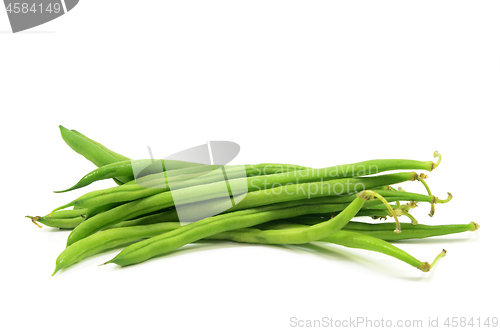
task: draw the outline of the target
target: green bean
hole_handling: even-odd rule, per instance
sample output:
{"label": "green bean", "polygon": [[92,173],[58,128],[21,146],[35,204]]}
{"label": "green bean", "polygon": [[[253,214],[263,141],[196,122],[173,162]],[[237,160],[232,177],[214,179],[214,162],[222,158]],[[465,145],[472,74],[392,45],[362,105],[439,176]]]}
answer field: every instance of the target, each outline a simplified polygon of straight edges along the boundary
{"label": "green bean", "polygon": [[[139,184],[137,180],[131,180],[127,185],[137,184],[142,188],[156,186],[164,187],[174,180],[185,181],[199,177],[204,180],[198,183],[192,183],[188,186],[192,186],[222,180],[219,172],[214,173],[214,170],[221,169],[231,178],[238,178],[244,176],[246,171],[246,176],[252,176],[266,174],[274,174],[278,172],[297,170],[306,168],[293,165],[283,164],[263,164],[243,166],[238,166],[200,165],[188,162],[171,160],[154,160],[145,160],[124,161],[106,165],[98,168],[85,175],[77,184],[68,189],[54,192],[59,193],[65,192],[84,187],[96,181],[121,176],[132,176],[140,179]],[[139,174],[134,174],[134,169],[145,169]]]}
{"label": "green bean", "polygon": [[[273,210],[271,206],[225,214],[207,218],[129,246],[107,263],[113,263],[123,266],[139,263],[156,256],[164,254],[190,243],[222,232],[249,227],[277,219],[291,217],[311,213],[311,211],[328,212],[340,205],[308,205],[283,209]],[[267,238],[261,240],[269,240],[276,244],[285,243],[299,244],[321,239],[338,231],[353,218],[369,198],[375,197],[374,191],[363,191],[347,206],[336,216],[328,221],[311,226],[306,229],[287,229],[270,233]],[[257,241],[262,238],[256,236]]]}
{"label": "green bean", "polygon": [[[227,186],[239,190],[241,194],[246,190],[250,191],[294,183],[294,184],[318,181],[327,179],[346,178],[353,176],[361,176],[374,174],[386,171],[401,169],[418,169],[432,171],[439,163],[442,157],[438,154],[434,154],[439,156],[438,162],[393,159],[364,161],[357,163],[317,169],[311,169],[309,168],[296,171],[246,178],[240,178],[227,181]],[[77,205],[88,207],[115,202],[126,201],[130,201],[154,195],[165,191],[166,184],[162,183],[159,187],[145,188],[140,185],[131,185],[127,187],[121,186],[107,191],[101,190],[88,193],[67,204],[56,209],[62,209],[70,206]],[[212,189],[216,191],[215,187],[223,190],[223,195],[227,195],[227,189],[216,183],[204,185],[212,185],[208,190]]]}
{"label": "green bean", "polygon": [[424,272],[428,272],[435,264],[439,259],[445,255],[446,251],[444,250],[438,255],[432,264],[420,261],[404,251],[383,240],[365,234],[343,230],[336,233],[328,237],[326,241],[347,247],[368,250],[379,252],[396,258],[411,265]]}
{"label": "green bean", "polygon": [[[71,130],[72,133],[84,139],[99,148],[104,151],[109,155],[113,157],[119,162],[119,161],[123,161],[130,160],[129,158],[115,152],[107,148],[101,144],[89,138],[76,130]],[[64,127],[60,126],[60,128],[65,129]]]}
{"label": "green bean", "polygon": [[[340,230],[318,240],[331,243],[347,247],[368,250],[378,252],[398,259],[424,272],[428,272],[431,268],[431,264],[427,262],[422,262],[400,249],[385,241],[367,234],[344,230]],[[306,231],[317,225],[310,226],[297,224],[288,224],[288,226],[277,229],[259,230],[261,229],[240,229],[222,233],[209,237],[211,239],[224,239],[238,242],[268,244],[285,244],[282,239],[276,240],[279,236],[292,231],[297,232]],[[444,253],[440,253],[433,263],[433,266],[438,258],[444,256]]]}
{"label": "green bean", "polygon": [[[127,160],[129,159],[121,155],[110,150],[80,133],[74,130],[70,131],[62,126],[59,126],[62,138],[74,151],[83,156],[94,164],[99,167],[109,164]],[[118,180],[122,182],[127,182],[133,179],[133,177],[127,176],[125,177],[119,177]]]}
{"label": "green bean", "polygon": [[418,239],[470,231],[476,231],[479,227],[478,223],[472,222],[465,224],[441,225],[425,225],[419,224],[415,225],[408,223],[401,223],[403,231],[399,234],[391,233],[390,229],[394,227],[394,223],[387,223],[375,224],[354,222],[350,222],[345,228],[347,230],[366,233],[374,237],[388,241],[393,241],[409,239]]}
{"label": "green bean", "polygon": [[32,222],[40,228],[42,227],[37,223],[41,223],[47,226],[52,227],[64,229],[72,229],[85,220],[85,216],[87,211],[85,208],[77,208],[79,209],[67,210],[61,210],[53,213],[52,216],[50,214],[42,217],[38,216],[25,216],[31,219]]}
{"label": "green bean", "polygon": [[[468,224],[430,225],[424,225],[422,224],[414,225],[410,223],[400,223],[401,227],[404,231],[398,234],[394,232],[395,222],[374,223],[370,223],[355,221],[351,221],[344,226],[343,230],[362,233],[387,241],[395,241],[413,239],[419,239],[465,232],[469,231],[473,232],[479,229],[480,225],[472,221]],[[305,226],[320,223],[327,220],[322,217],[318,217],[318,215],[305,215],[292,218],[278,220],[254,226],[261,230],[280,229],[293,227],[296,224],[300,224],[296,226]],[[357,218],[366,209],[361,209],[356,216]]]}
{"label": "green bean", "polygon": [[[292,191],[286,191],[285,194],[279,194],[283,192],[277,192],[277,188],[249,193],[237,205],[242,204],[242,209],[251,206],[259,206],[314,197],[352,193],[374,187],[402,182],[410,180],[414,180],[416,173],[411,172],[407,173],[399,173],[369,177],[340,179],[322,182],[319,189],[313,192],[309,189],[311,185],[316,184],[315,188],[319,188],[317,183],[309,183],[290,185],[287,187]],[[70,234],[67,241],[68,246],[81,239],[104,228],[120,222],[124,221],[149,213],[174,206],[174,202],[171,192],[165,192],[152,196],[127,203],[97,215],[76,227]],[[179,209],[178,201],[181,200],[185,203],[192,202],[196,202],[213,198],[216,192],[207,190],[210,184],[189,188],[177,190],[177,194],[183,190],[181,199],[176,199],[176,208]],[[288,194],[289,192],[298,192],[294,194]],[[333,192],[331,189],[333,185]]]}
{"label": "green bean", "polygon": [[[411,160],[390,159],[388,160],[374,160],[319,169],[311,169],[292,165],[274,164],[267,164],[267,166],[291,167],[301,171],[305,170],[319,173],[317,179],[324,178],[343,178],[368,175],[390,170],[419,169],[431,171],[439,163],[417,161]],[[54,192],[65,192],[86,186],[95,181],[120,176],[134,176],[134,169],[143,169],[143,175],[150,175],[164,172],[169,170],[188,167],[197,169],[197,164],[182,161],[164,160],[155,160],[155,163],[150,160],[136,160],[114,163],[101,167],[91,172],[82,178],[79,182],[69,189]],[[164,175],[154,177],[165,181],[167,177],[175,176],[173,174]],[[221,167],[219,166],[204,166],[213,171],[213,167]]]}
{"label": "green bean", "polygon": [[111,151],[105,147],[76,131],[71,131],[67,129],[62,126],[59,126],[62,138],[74,151],[80,154],[99,167],[109,164],[114,163],[119,161],[118,157],[119,158],[125,158],[125,161],[129,159]]}
{"label": "green bean", "polygon": [[42,227],[37,223],[41,223],[47,226],[56,228],[65,229],[73,229],[83,222],[85,219],[83,215],[70,218],[64,218],[46,217],[34,216],[36,217],[29,216],[25,216],[31,219],[32,222],[40,228]]}
{"label": "green bean", "polygon": [[101,231],[80,241],[69,247],[60,254],[56,261],[56,268],[53,275],[59,270],[67,267],[87,257],[105,250],[121,246],[141,239],[150,237],[180,227],[179,223],[166,222],[156,224],[118,228]]}

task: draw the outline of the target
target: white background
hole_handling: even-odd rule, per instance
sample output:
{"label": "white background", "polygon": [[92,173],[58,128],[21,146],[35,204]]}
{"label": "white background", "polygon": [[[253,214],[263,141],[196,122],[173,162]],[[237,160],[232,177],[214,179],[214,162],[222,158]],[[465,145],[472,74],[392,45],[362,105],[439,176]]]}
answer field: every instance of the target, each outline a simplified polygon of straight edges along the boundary
{"label": "white background", "polygon": [[[0,79],[2,200],[0,329],[154,329],[290,330],[290,319],[346,319],[360,317],[397,320],[438,318],[441,326],[447,317],[498,318],[498,262],[497,170],[499,90],[500,84],[499,3],[495,1],[156,1],[82,0],[69,14],[20,34],[11,34],[6,12],[0,10]],[[24,215],[43,214],[89,190],[115,185],[108,181],[59,196],[51,191],[67,187],[95,167],[63,143],[58,130],[58,124],[81,132],[124,155],[137,159],[148,157],[147,146],[151,146],[157,158],[212,140],[231,140],[243,147],[234,164],[277,162],[319,167],[379,158],[407,158],[431,161],[434,149],[444,154],[441,166],[430,174],[428,182],[434,194],[443,198],[449,190],[455,197],[448,205],[438,205],[434,218],[427,217],[429,205],[420,205],[414,214],[423,224],[480,223],[480,231],[398,245],[423,261],[430,261],[445,247],[449,254],[428,274],[384,255],[328,245],[297,247],[271,247],[227,243],[218,245],[186,247],[173,254],[134,267],[96,266],[114,256],[119,250],[92,257],[51,278],[56,256],[63,250],[68,232],[35,227]],[[422,185],[408,182],[403,188],[423,193]]]}

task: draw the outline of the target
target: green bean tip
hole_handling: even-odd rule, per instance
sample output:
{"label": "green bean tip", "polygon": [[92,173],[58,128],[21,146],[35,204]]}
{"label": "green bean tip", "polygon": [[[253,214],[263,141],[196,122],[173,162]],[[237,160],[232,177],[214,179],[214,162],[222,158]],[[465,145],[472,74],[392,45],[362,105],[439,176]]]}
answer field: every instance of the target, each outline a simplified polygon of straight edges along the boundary
{"label": "green bean tip", "polygon": [[480,225],[479,224],[475,222],[471,222],[469,225],[471,228],[470,232],[471,231],[477,231],[480,227]]}
{"label": "green bean tip", "polygon": [[31,219],[32,223],[39,227],[40,228],[42,228],[42,226],[36,221],[41,217],[37,216],[34,217],[30,216],[24,216]]}
{"label": "green bean tip", "polygon": [[436,161],[438,162],[433,162],[431,167],[431,171],[439,166],[440,162],[441,162],[442,158],[441,154],[437,151],[434,152],[434,157],[439,159]]}
{"label": "green bean tip", "polygon": [[443,200],[438,198],[434,196],[434,202],[437,203],[446,203],[452,200],[453,199],[453,195],[449,192],[448,191],[448,196],[447,198]]}

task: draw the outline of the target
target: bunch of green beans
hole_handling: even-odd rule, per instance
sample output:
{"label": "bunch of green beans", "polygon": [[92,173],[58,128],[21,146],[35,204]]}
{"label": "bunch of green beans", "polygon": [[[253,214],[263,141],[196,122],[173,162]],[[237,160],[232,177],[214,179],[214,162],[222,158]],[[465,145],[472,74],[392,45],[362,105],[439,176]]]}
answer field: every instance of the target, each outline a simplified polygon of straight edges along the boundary
{"label": "bunch of green beans", "polygon": [[[110,249],[123,248],[121,252],[103,264],[132,265],[171,252],[185,245],[201,242],[229,241],[269,245],[298,245],[317,241],[378,252],[395,258],[427,273],[446,252],[442,250],[431,263],[420,260],[390,243],[478,230],[479,225],[473,221],[467,224],[420,225],[410,212],[419,203],[429,203],[431,207],[430,217],[435,214],[435,205],[449,202],[453,197],[448,193],[448,199],[440,199],[433,195],[426,181],[427,175],[416,171],[433,171],[441,163],[441,155],[435,151],[436,162],[399,159],[378,159],[317,169],[297,165],[273,163],[237,166],[210,165],[174,160],[132,160],[107,148],[78,132],[60,126],[62,138],[72,149],[92,162],[97,168],[84,176],[70,188],[54,192],[62,193],[86,187],[96,181],[112,179],[118,186],[88,192],[43,216],[28,216],[34,224],[70,230],[66,246],[56,260],[55,273],[93,255]],[[420,181],[425,189],[425,194],[393,189],[393,185],[410,181]],[[379,221],[375,223],[365,222],[368,217]],[[400,222],[401,217],[407,218],[410,222]],[[394,222],[384,222],[388,218],[394,218]]]}

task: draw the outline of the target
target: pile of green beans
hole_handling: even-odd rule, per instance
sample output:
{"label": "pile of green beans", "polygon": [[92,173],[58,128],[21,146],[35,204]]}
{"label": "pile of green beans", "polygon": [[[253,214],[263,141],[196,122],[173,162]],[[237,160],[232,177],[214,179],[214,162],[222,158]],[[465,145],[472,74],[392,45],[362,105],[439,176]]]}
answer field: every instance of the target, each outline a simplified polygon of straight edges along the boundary
{"label": "pile of green beans", "polygon": [[[436,204],[448,203],[453,198],[440,199],[433,195],[426,181],[427,175],[416,171],[433,171],[441,163],[441,155],[435,151],[436,162],[399,159],[378,159],[317,169],[297,165],[273,163],[249,165],[210,165],[174,160],[132,160],[109,149],[80,133],[60,126],[61,136],[72,149],[93,163],[97,168],[84,176],[70,188],[54,192],[61,193],[86,187],[97,181],[111,179],[119,186],[88,192],[43,216],[27,216],[36,225],[70,230],[66,247],[57,258],[54,274],[90,256],[111,249],[122,248],[121,252],[105,263],[125,266],[141,263],[154,257],[163,256],[183,246],[203,242],[229,241],[267,245],[292,245],[321,242],[377,252],[393,257],[427,273],[446,252],[442,250],[431,263],[419,260],[391,243],[479,230],[478,223],[435,225],[420,225],[410,212],[419,203],[429,203],[431,207],[430,216],[434,216]],[[425,194],[393,189],[393,185],[416,180],[424,186]],[[366,222],[367,218],[376,219],[376,223]],[[389,216],[395,222],[384,222]],[[399,218],[406,218],[410,222],[401,222]]]}

